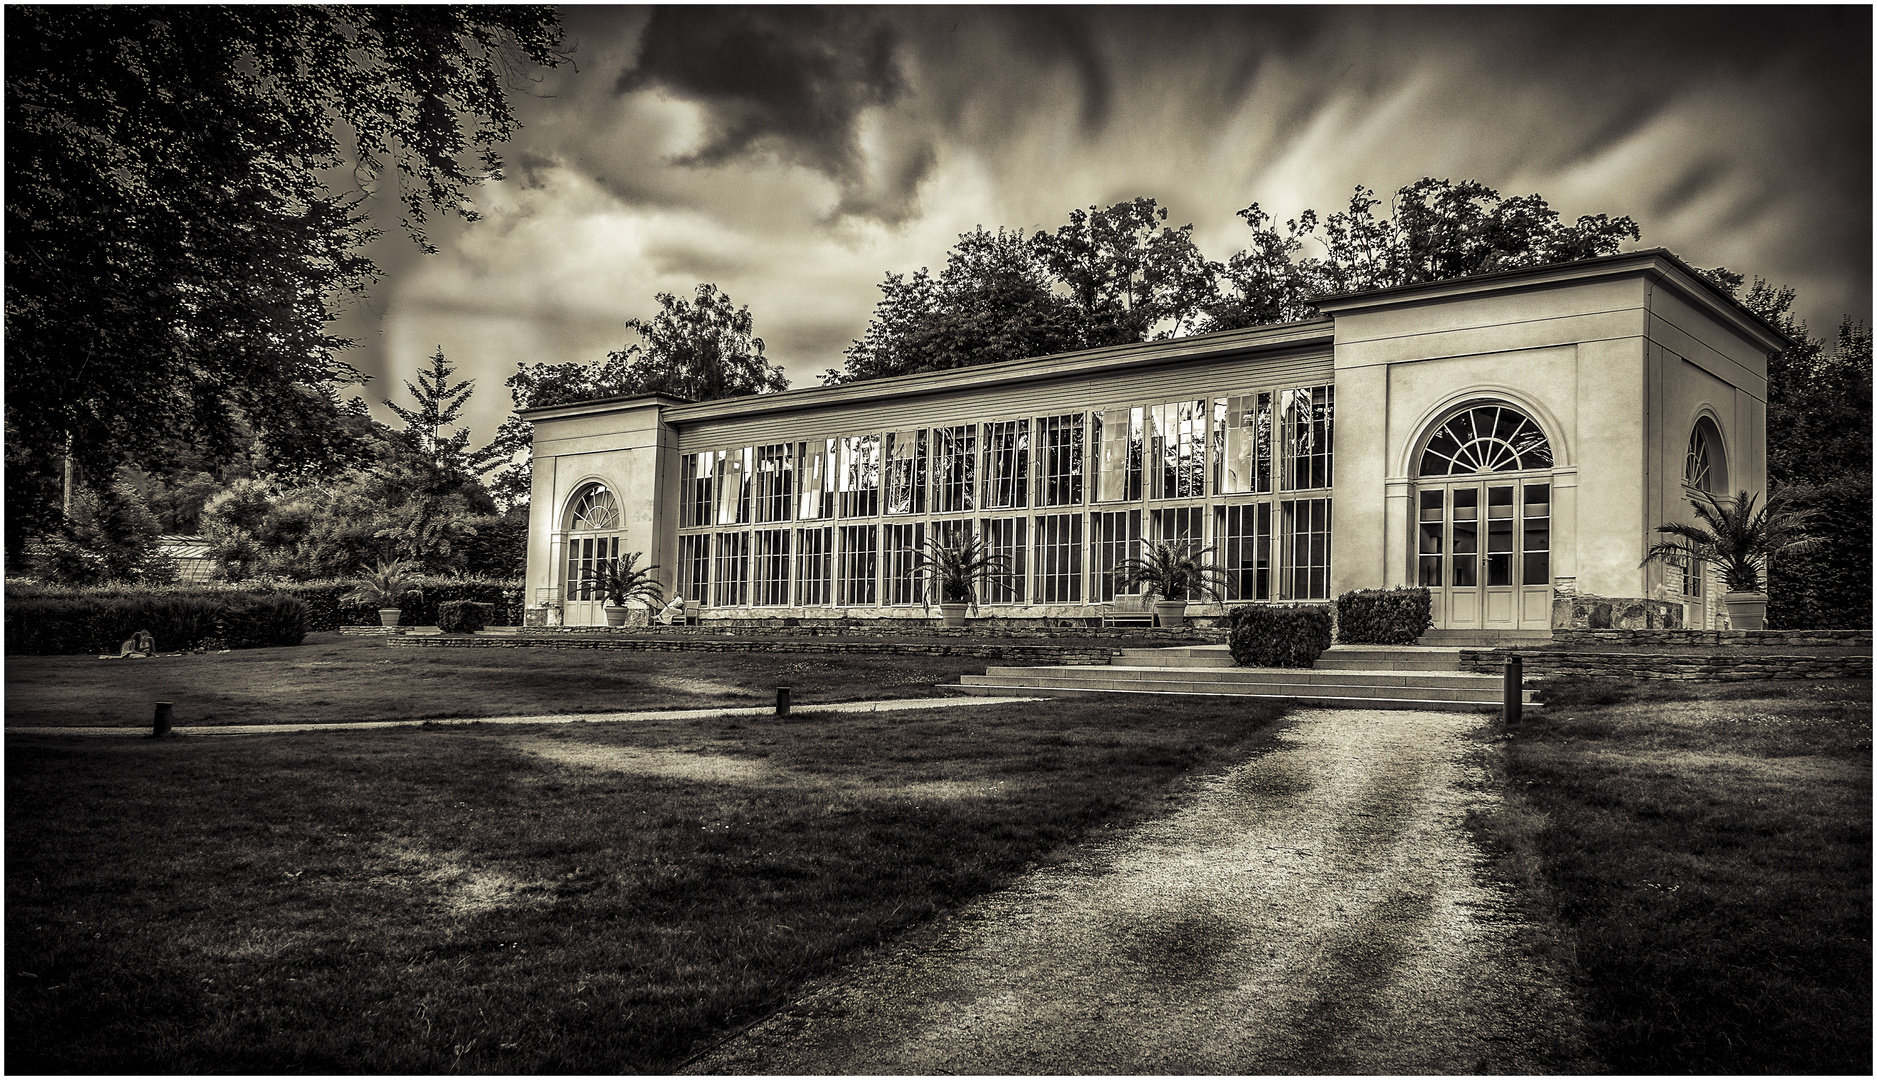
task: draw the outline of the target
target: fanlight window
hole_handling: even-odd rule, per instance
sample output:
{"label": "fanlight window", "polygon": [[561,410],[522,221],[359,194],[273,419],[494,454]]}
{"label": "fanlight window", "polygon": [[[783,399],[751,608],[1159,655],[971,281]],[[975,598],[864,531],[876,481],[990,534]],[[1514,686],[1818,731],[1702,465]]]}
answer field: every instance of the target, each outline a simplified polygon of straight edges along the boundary
{"label": "fanlight window", "polygon": [[1460,475],[1550,468],[1554,462],[1549,444],[1538,424],[1517,410],[1507,406],[1481,405],[1462,411],[1445,422],[1430,439],[1422,455],[1419,471],[1420,476]]}
{"label": "fanlight window", "polygon": [[1704,425],[1698,424],[1693,430],[1687,453],[1684,475],[1685,483],[1703,492],[1712,492],[1713,470],[1708,436]]}
{"label": "fanlight window", "polygon": [[616,530],[619,526],[620,515],[614,494],[605,485],[595,484],[587,487],[579,495],[574,504],[571,516],[570,529],[574,531],[603,531]]}

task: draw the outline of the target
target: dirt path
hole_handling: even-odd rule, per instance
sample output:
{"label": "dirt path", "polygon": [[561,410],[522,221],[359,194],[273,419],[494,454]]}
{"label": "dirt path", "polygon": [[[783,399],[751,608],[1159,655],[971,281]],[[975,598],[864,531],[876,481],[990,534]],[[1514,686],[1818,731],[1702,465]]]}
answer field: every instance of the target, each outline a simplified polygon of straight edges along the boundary
{"label": "dirt path", "polygon": [[1211,782],[1177,814],[1081,848],[1073,862],[1040,870],[854,969],[687,1065],[688,1073],[1507,1074],[1589,1071],[1573,1003],[1551,974],[1516,947],[1519,924],[1504,887],[1485,879],[1484,859],[1463,827],[1468,809],[1488,804],[1465,734],[1482,721],[1476,714],[1314,710],[1300,713],[1276,750]]}

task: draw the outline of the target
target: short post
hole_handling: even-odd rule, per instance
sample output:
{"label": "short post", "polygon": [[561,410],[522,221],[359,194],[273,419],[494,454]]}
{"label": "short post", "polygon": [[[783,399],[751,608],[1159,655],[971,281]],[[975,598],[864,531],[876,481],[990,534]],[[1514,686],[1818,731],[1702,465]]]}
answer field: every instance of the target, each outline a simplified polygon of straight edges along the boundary
{"label": "short post", "polygon": [[163,737],[171,734],[173,714],[173,702],[156,702],[152,737]]}
{"label": "short post", "polygon": [[1504,719],[1507,724],[1518,723],[1522,717],[1522,659],[1515,653],[1507,659],[1504,675]]}
{"label": "short post", "polygon": [[776,708],[775,715],[780,718],[789,716],[791,701],[791,687],[779,684],[776,688]]}

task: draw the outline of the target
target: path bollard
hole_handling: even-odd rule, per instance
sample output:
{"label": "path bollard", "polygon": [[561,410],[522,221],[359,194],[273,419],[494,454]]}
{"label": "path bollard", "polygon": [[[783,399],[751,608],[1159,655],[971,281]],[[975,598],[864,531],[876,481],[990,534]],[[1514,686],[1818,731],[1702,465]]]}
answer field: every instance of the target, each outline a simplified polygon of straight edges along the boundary
{"label": "path bollard", "polygon": [[775,715],[780,718],[789,716],[791,700],[791,687],[778,685],[776,689],[776,710]]}
{"label": "path bollard", "polygon": [[173,702],[156,702],[152,737],[163,737],[171,734],[173,711]]}
{"label": "path bollard", "polygon": [[1522,659],[1514,653],[1506,662],[1504,678],[1504,721],[1509,724],[1519,722],[1522,717]]}

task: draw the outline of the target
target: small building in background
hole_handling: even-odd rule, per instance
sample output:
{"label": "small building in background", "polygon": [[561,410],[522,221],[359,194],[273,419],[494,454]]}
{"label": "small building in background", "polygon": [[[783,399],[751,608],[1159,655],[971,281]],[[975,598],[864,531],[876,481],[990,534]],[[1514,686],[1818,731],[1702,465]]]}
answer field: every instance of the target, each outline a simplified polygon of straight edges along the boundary
{"label": "small building in background", "polygon": [[1670,253],[1660,249],[1326,298],[1319,319],[835,386],[691,404],[655,396],[611,399],[530,410],[535,454],[527,579],[534,620],[601,625],[603,599],[580,583],[597,560],[637,551],[702,618],[927,618],[913,571],[929,538],[968,530],[1009,561],[1013,575],[985,583],[983,615],[1035,620],[1094,619],[1122,597],[1114,570],[1148,541],[1191,541],[1226,573],[1225,602],[1193,609],[1198,617],[1243,604],[1326,602],[1347,590],[1417,585],[1431,590],[1439,629],[1544,631],[1614,606],[1662,625],[1715,626],[1725,611],[1706,569],[1641,563],[1661,523],[1690,520],[1696,492],[1766,491],[1766,361],[1788,342]]}
{"label": "small building in background", "polygon": [[192,584],[205,583],[213,580],[214,562],[210,556],[208,543],[205,537],[196,535],[162,535],[157,538],[155,546],[158,553],[172,561],[177,571],[177,583],[182,584]]}

